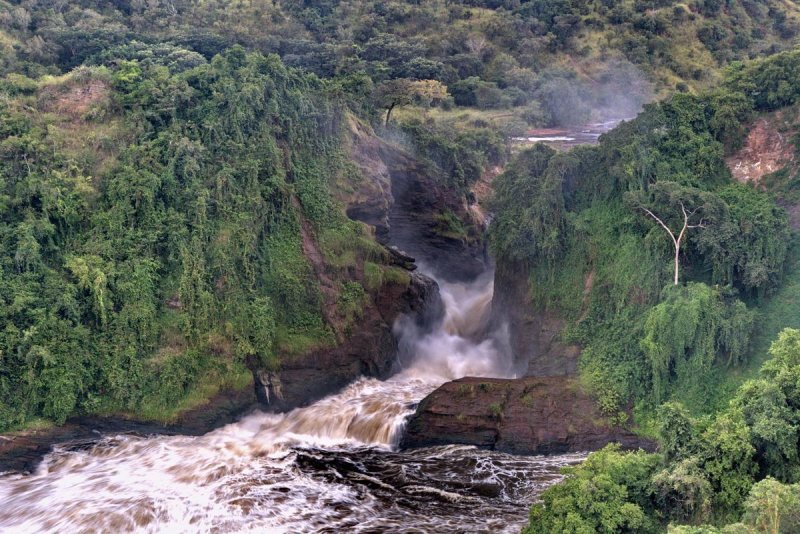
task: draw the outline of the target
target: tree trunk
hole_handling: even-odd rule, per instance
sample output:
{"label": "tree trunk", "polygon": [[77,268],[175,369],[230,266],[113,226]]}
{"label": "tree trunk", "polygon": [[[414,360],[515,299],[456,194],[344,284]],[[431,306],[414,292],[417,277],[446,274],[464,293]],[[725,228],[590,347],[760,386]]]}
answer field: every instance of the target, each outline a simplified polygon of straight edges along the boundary
{"label": "tree trunk", "polygon": [[388,126],[390,119],[392,111],[396,104],[394,101],[389,107],[388,106],[387,113],[385,119],[385,126]]}
{"label": "tree trunk", "polygon": [[702,223],[695,225],[689,225],[689,219],[697,210],[697,208],[688,214],[682,203],[681,206],[684,218],[684,222],[680,232],[677,237],[669,227],[657,216],[651,211],[643,207],[640,208],[644,211],[651,217],[666,231],[673,242],[675,248],[674,263],[674,285],[679,285],[679,258],[681,244],[688,229],[693,228],[704,227]]}
{"label": "tree trunk", "polygon": [[680,244],[676,242],[675,247],[675,254],[674,263],[675,261],[674,270],[674,285],[678,286],[679,282],[679,260]]}

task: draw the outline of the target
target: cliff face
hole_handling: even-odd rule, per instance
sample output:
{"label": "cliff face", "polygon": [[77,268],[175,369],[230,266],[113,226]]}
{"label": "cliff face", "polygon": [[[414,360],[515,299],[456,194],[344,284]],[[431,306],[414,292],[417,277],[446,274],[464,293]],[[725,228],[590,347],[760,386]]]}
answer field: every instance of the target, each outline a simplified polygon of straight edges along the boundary
{"label": "cliff face", "polygon": [[[420,326],[434,324],[443,312],[437,284],[431,278],[415,272],[414,259],[395,250],[387,250],[377,262],[393,269],[395,276],[385,278],[379,287],[370,290],[358,320],[348,326],[337,307],[342,277],[366,287],[363,261],[351,266],[344,275],[328,265],[311,225],[305,220],[300,220],[303,252],[320,284],[324,319],[335,335],[337,345],[282,359],[278,370],[263,369],[254,359],[247,363],[253,374],[253,386],[242,390],[222,389],[200,406],[181,413],[173,423],[165,425],[111,417],[73,418],[64,426],[14,433],[0,438],[0,471],[31,469],[54,443],[86,439],[90,443],[98,432],[114,432],[202,434],[227,423],[256,408],[273,411],[286,411],[309,404],[341,389],[361,376],[385,378],[396,370],[398,346],[391,327],[401,314],[413,315]],[[438,200],[422,205],[404,203],[402,209],[394,208],[393,188],[398,180],[410,184],[418,191],[423,191],[433,183],[413,157],[382,141],[364,126],[353,123],[349,141],[352,160],[361,170],[362,180],[351,180],[337,192],[347,192],[337,199],[346,207],[349,217],[374,225],[377,241],[394,244],[395,235],[390,234],[390,214],[410,209],[408,239],[410,244],[434,217],[434,210],[440,210],[441,192],[431,189]],[[483,268],[472,250],[462,253],[461,242],[453,239],[450,245],[453,255],[441,264],[469,264]],[[415,224],[416,215],[420,215],[420,225]]]}
{"label": "cliff face", "polygon": [[530,376],[555,376],[572,375],[576,373],[580,350],[577,346],[565,344],[558,339],[566,324],[564,320],[548,312],[537,311],[530,300],[528,284],[528,272],[523,264],[503,263],[497,266],[495,273],[494,295],[492,303],[492,320],[494,324],[508,323],[509,328],[510,342],[516,368],[519,375]]}
{"label": "cliff face", "polygon": [[460,194],[438,183],[430,169],[403,148],[379,138],[364,125],[351,120],[349,150],[352,161],[359,167],[364,180],[357,184],[355,191],[342,199],[347,206],[347,216],[374,226],[377,238],[381,243],[398,247],[413,257],[424,258],[427,267],[440,277],[452,281],[470,281],[488,268],[488,259],[484,246],[482,214],[475,211]]}
{"label": "cliff face", "polygon": [[445,384],[421,402],[415,415],[408,425],[401,446],[414,447],[459,443],[519,454],[551,454],[598,449],[611,442],[618,442],[625,448],[653,448],[653,444],[618,426],[612,425],[602,417],[593,399],[582,391],[576,380],[562,376],[512,379],[465,378]]}
{"label": "cliff face", "polygon": [[[309,226],[303,229],[304,252],[322,285],[326,321],[337,335],[337,345],[290,358],[282,358],[279,371],[254,368],[255,390],[259,403],[267,409],[281,411],[308,404],[339,390],[360,376],[386,378],[396,369],[397,343],[391,329],[400,314],[412,314],[421,325],[433,324],[443,312],[436,281],[413,271],[416,267],[413,255],[434,259],[434,269],[452,273],[454,278],[470,278],[483,270],[483,250],[460,239],[437,235],[435,224],[437,215],[448,209],[459,210],[459,200],[435,183],[427,171],[412,155],[376,136],[369,127],[349,116],[346,146],[350,157],[360,171],[360,178],[348,178],[348,187],[338,188],[336,192],[349,217],[373,226],[376,239],[381,243],[398,247],[405,252],[389,249],[388,262],[407,270],[409,280],[386,281],[381,287],[371,292],[370,302],[362,309],[357,325],[347,329],[340,328],[341,318],[336,316],[337,284],[331,277]],[[352,274],[354,280],[364,282],[363,266],[357,266]]]}
{"label": "cliff face", "polygon": [[414,415],[410,418],[401,447],[420,447],[455,443],[466,444],[518,454],[552,454],[595,450],[616,441],[626,448],[654,448],[655,444],[639,437],[628,428],[612,424],[604,418],[592,396],[581,387],[577,375],[580,347],[563,343],[559,337],[567,322],[554,315],[541,311],[530,301],[527,270],[523,264],[499,264],[495,273],[495,291],[492,303],[492,321],[496,327],[507,323],[518,379],[463,378],[443,385],[420,402]]}
{"label": "cliff face", "polygon": [[262,406],[270,410],[283,411],[308,404],[339,390],[360,376],[387,378],[395,369],[397,361],[397,341],[392,332],[392,325],[400,314],[413,314],[421,324],[431,324],[443,312],[436,281],[418,273],[411,273],[409,285],[389,283],[383,286],[375,296],[374,304],[366,307],[355,331],[342,343],[331,349],[317,350],[282,363],[279,371],[254,370],[256,396]]}

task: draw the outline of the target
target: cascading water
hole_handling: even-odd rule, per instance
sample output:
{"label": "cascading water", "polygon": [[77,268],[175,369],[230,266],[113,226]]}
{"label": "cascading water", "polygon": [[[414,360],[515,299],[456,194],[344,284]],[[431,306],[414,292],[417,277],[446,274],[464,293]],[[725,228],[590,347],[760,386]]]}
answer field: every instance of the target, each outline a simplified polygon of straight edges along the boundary
{"label": "cascading water", "polygon": [[488,311],[492,294],[491,277],[482,278],[472,284],[440,284],[445,314],[439,326],[424,334],[409,320],[395,325],[403,350],[404,370],[387,381],[362,378],[335,395],[285,414],[257,413],[200,437],[109,435],[88,446],[55,448],[31,475],[9,474],[0,477],[0,532],[66,531],[265,532],[392,532],[517,531],[527,518],[527,508],[544,486],[557,480],[560,466],[581,460],[580,454],[555,457],[518,457],[460,446],[439,447],[409,451],[395,451],[403,424],[417,402],[443,382],[464,376],[509,376],[511,365],[500,334],[486,335]]}

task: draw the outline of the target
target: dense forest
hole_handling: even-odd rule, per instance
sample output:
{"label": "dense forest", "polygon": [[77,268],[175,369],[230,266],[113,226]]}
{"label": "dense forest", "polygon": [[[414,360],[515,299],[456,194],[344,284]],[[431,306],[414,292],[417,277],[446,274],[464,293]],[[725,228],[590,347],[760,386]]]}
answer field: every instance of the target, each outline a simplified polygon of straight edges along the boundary
{"label": "dense forest", "polygon": [[[526,278],[534,310],[564,319],[563,342],[581,347],[579,378],[607,418],[659,443],[656,452],[624,451],[615,444],[592,454],[533,506],[526,532],[793,532],[800,528],[800,330],[788,328],[799,315],[800,247],[796,242],[797,222],[787,213],[800,204],[799,169],[790,165],[754,184],[734,180],[727,160],[743,148],[755,119],[779,114],[799,158],[800,76],[800,6],[779,0],[467,0],[457,1],[143,0],[0,0],[0,432],[61,423],[77,415],[102,415],[168,422],[225,389],[252,389],[255,370],[273,370],[309,351],[341,345],[357,329],[363,310],[385,286],[407,287],[411,280],[369,225],[347,218],[345,207],[365,179],[350,153],[356,131],[413,154],[435,181],[437,194],[459,199],[466,208],[436,214],[444,239],[474,241],[478,224],[463,215],[480,200],[492,215],[486,238],[497,270]],[[540,143],[524,150],[510,141],[533,128],[576,125],[599,119],[627,119],[593,145],[560,152]],[[477,200],[476,188],[495,175],[492,194]]]}
{"label": "dense forest", "polygon": [[331,0],[321,1],[234,1],[134,0],[69,2],[45,0],[1,3],[0,40],[4,50],[0,72],[18,72],[30,77],[62,73],[83,64],[108,64],[122,59],[186,69],[196,66],[236,44],[259,53],[280,55],[285,64],[338,80],[363,97],[371,88],[397,80],[432,80],[446,85],[451,96],[442,102],[445,106],[470,106],[481,110],[518,109],[516,115],[536,124],[581,123],[595,112],[629,117],[652,92],[660,95],[710,86],[720,80],[720,69],[728,63],[785,49],[800,30],[797,6],[783,1],[661,0],[612,1],[515,0],[403,2]]}
{"label": "dense forest", "polygon": [[379,281],[384,253],[361,224],[345,220],[327,186],[350,171],[338,145],[345,109],[317,78],[289,71],[277,58],[248,54],[235,47],[204,66],[174,73],[163,67],[142,68],[136,61],[122,61],[115,70],[82,67],[64,76],[36,82],[19,76],[7,76],[3,89],[14,97],[3,104],[2,331],[2,425],[7,427],[39,415],[61,422],[71,413],[131,410],[147,417],[164,417],[181,406],[190,392],[202,395],[224,383],[249,382],[246,360],[255,357],[264,367],[274,366],[278,350],[285,358],[312,345],[336,343],[336,334],[323,317],[321,292],[300,242],[303,231],[316,235],[328,262],[339,267],[341,313],[351,321],[367,294],[362,286],[349,280],[348,269],[369,259]]}
{"label": "dense forest", "polygon": [[[777,203],[789,204],[799,176],[785,173],[771,192],[732,180],[723,156],[741,147],[746,124],[756,115],[786,107],[792,114],[800,96],[800,52],[787,52],[729,70],[720,88],[694,96],[678,95],[647,107],[636,119],[605,135],[598,146],[557,153],[541,145],[518,154],[495,183],[497,218],[491,229],[496,254],[507,265],[522,265],[529,273],[533,302],[570,319],[565,336],[583,347],[580,375],[608,415],[626,420],[631,404],[641,432],[651,432],[660,444],[659,454],[625,453],[612,446],[591,456],[566,482],[545,492],[543,504],[533,507],[529,532],[660,532],[666,524],[740,523],[724,528],[724,532],[791,532],[798,528],[798,420],[797,387],[800,330],[784,329],[767,350],[753,341],[762,324],[781,319],[760,306],[780,291],[786,272],[796,273],[796,254],[786,213]],[[712,527],[670,528],[675,532],[717,532]],[[786,313],[797,316],[796,299]]]}

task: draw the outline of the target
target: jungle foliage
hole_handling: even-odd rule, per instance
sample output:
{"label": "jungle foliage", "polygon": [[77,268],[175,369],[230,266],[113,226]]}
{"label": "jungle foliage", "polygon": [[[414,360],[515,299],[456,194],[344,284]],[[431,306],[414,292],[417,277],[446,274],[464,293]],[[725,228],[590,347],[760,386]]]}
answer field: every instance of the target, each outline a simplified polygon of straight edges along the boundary
{"label": "jungle foliage", "polygon": [[798,386],[800,377],[800,331],[786,328],[770,347],[770,357],[762,367],[760,376],[743,384],[725,409],[711,417],[693,418],[679,402],[662,404],[657,417],[661,453],[623,452],[613,445],[593,454],[579,467],[565,469],[568,479],[544,492],[542,503],[533,507],[526,533],[553,532],[663,532],[678,533],[720,533],[795,532],[800,524],[800,459],[797,452],[800,441],[800,407]]}
{"label": "jungle foliage", "polygon": [[490,110],[520,108],[540,124],[581,124],[594,113],[631,116],[650,95],[651,80],[657,93],[703,88],[716,83],[720,69],[733,60],[744,60],[788,48],[800,29],[800,12],[794,4],[775,0],[690,0],[682,3],[674,0],[435,0],[431,1],[367,0],[264,0],[244,1],[138,0],[96,1],[31,0],[16,2],[0,1],[0,73],[17,72],[34,78],[44,74],[60,74],[82,64],[108,64],[121,58],[165,65],[174,70],[194,67],[235,45],[266,54],[277,53],[288,66],[304,69],[324,78],[338,78],[346,90],[358,93],[401,81],[436,81],[449,89],[452,104]]}
{"label": "jungle foliage", "polygon": [[18,74],[2,81],[0,164],[0,430],[40,416],[60,423],[75,413],[131,413],[165,420],[222,387],[243,387],[251,380],[248,367],[274,368],[294,353],[335,343],[334,327],[324,317],[319,281],[303,249],[303,237],[318,242],[338,286],[343,318],[353,296],[370,298],[351,277],[356,264],[369,259],[380,272],[383,256],[363,225],[348,220],[329,188],[348,169],[340,146],[345,105],[319,78],[289,69],[275,56],[265,56],[235,47],[209,61],[191,62],[176,70],[144,59],[118,59],[113,67],[83,67],[63,77],[32,80]]}
{"label": "jungle foliage", "polygon": [[[790,106],[798,101],[800,52],[792,51],[745,65],[733,65],[722,88],[696,96],[681,94],[647,107],[638,117],[603,136],[599,145],[560,153],[539,145],[517,155],[495,182],[493,206],[496,215],[489,233],[495,256],[530,273],[531,298],[537,307],[559,314],[571,321],[564,338],[584,346],[581,364],[584,381],[598,394],[602,406],[610,413],[632,401],[648,411],[674,395],[700,410],[714,409],[714,391],[704,386],[721,369],[738,367],[748,361],[750,337],[760,301],[780,287],[791,239],[787,216],[771,194],[745,184],[734,183],[724,162],[724,155],[740,145],[744,124],[757,113],[774,109],[772,102]],[[754,80],[760,80],[769,72],[770,84],[755,89]],[[680,285],[668,287],[676,275]],[[681,238],[677,257],[675,242]]]}

